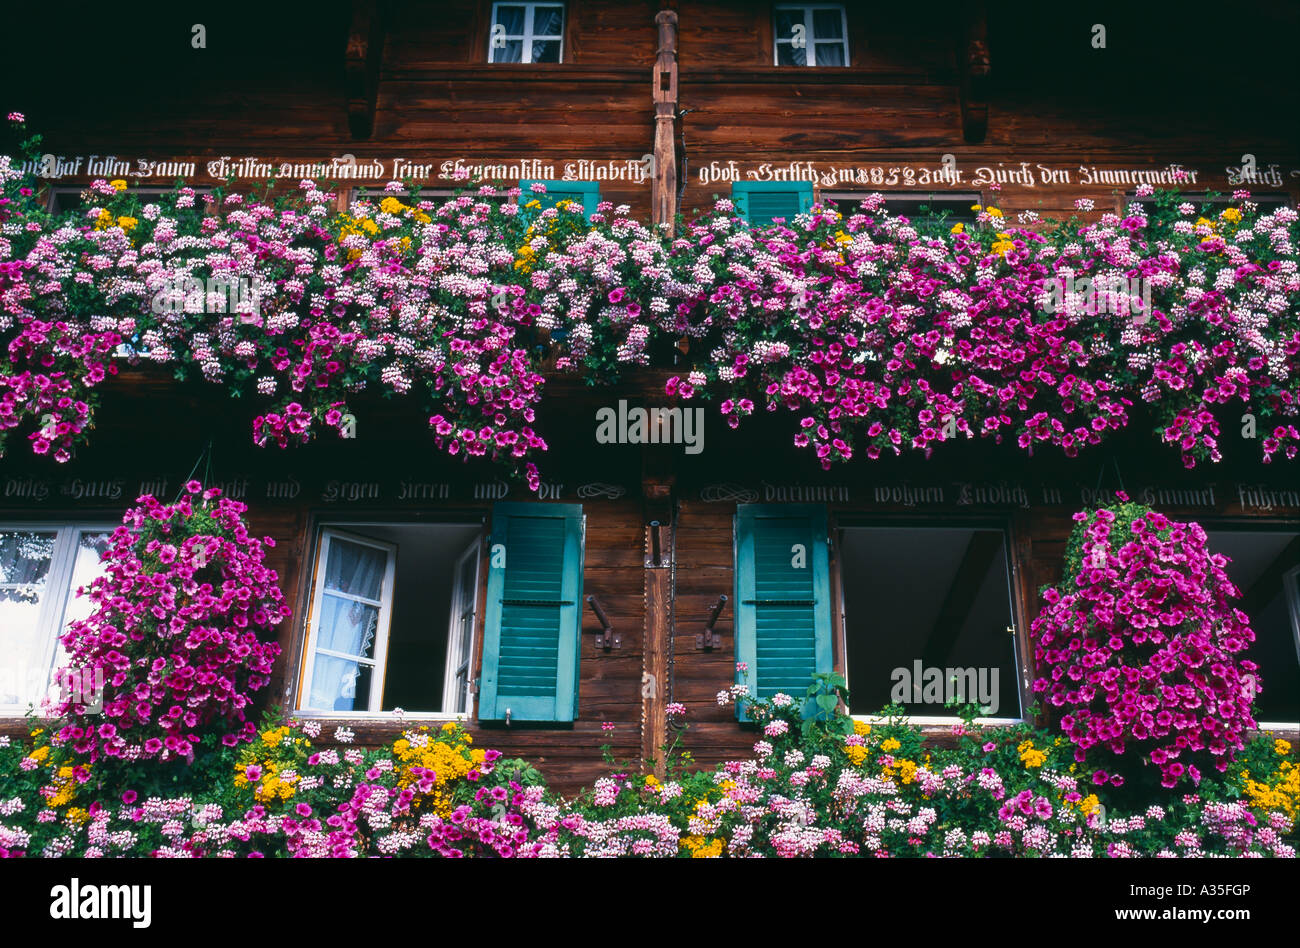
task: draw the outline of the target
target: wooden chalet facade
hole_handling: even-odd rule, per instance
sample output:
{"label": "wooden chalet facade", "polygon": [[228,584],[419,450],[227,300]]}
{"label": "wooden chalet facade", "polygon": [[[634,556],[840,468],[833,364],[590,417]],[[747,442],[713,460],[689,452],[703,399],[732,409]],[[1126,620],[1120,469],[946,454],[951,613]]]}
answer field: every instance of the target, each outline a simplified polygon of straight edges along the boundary
{"label": "wooden chalet facade", "polygon": [[[1300,466],[1260,463],[1254,441],[1226,445],[1224,462],[1186,470],[1140,417],[1123,434],[1075,459],[980,443],[922,457],[854,461],[824,473],[775,418],[752,418],[734,432],[707,407],[700,444],[601,444],[596,435],[600,410],[670,405],[663,382],[679,372],[670,355],[608,389],[554,373],[537,418],[549,446],[536,496],[485,464],[462,464],[434,448],[418,406],[373,399],[353,440],[318,439],[300,450],[255,449],[248,434],[253,410],[214,386],[134,367],[105,392],[91,444],[66,465],[14,451],[0,463],[0,527],[51,531],[62,582],[79,577],[78,549],[142,492],[171,500],[211,440],[208,481],[248,505],[253,532],[275,536],[272,564],[293,611],[268,703],[352,728],[363,742],[386,740],[413,721],[464,715],[480,743],[533,760],[559,788],[573,790],[606,772],[602,744],[618,759],[650,761],[673,736],[666,705],[687,706],[685,746],[704,765],[748,752],[754,733],[715,700],[745,660],[766,687],[816,668],[846,672],[859,714],[888,704],[891,669],[954,665],[998,668],[996,720],[1020,720],[1033,700],[1029,625],[1041,606],[1038,588],[1058,579],[1073,512],[1111,500],[1117,488],[1176,517],[1198,520],[1233,561],[1257,630],[1271,727],[1295,734],[1300,700]],[[905,214],[940,208],[957,219],[996,197],[1003,211],[1067,217],[1080,197],[1115,211],[1139,183],[1170,186],[1181,168],[1192,192],[1250,187],[1257,197],[1296,204],[1300,187],[1294,92],[1274,86],[1238,109],[1214,98],[1144,97],[1100,77],[1087,97],[1067,98],[1045,75],[1101,57],[1085,22],[1061,14],[1043,27],[983,4],[753,3],[737,0],[406,3],[360,0],[320,6],[293,42],[233,21],[207,23],[207,49],[191,48],[189,24],[150,24],[182,32],[148,95],[92,95],[27,110],[59,163],[46,178],[54,202],[101,176],[140,186],[212,185],[231,172],[242,189],[323,176],[345,205],[354,191],[412,177],[431,189],[452,189],[457,168],[612,201],[660,224],[729,196],[755,221],[880,190]],[[321,629],[338,609],[378,617],[365,662]],[[764,566],[799,544],[811,560],[805,587],[767,581]],[[508,639],[531,621],[556,631],[557,646],[543,655]],[[1071,54],[1055,60],[1030,48],[1041,30],[1075,31]],[[1257,11],[1256,34],[1297,25],[1281,4]],[[254,31],[245,50],[227,49],[234,29]],[[1242,152],[1256,156],[1254,179],[1241,183]],[[774,622],[791,631],[791,642],[759,635]],[[207,54],[213,64],[199,73],[177,64]],[[941,738],[943,707],[921,719]],[[493,570],[499,544],[510,559]]]}

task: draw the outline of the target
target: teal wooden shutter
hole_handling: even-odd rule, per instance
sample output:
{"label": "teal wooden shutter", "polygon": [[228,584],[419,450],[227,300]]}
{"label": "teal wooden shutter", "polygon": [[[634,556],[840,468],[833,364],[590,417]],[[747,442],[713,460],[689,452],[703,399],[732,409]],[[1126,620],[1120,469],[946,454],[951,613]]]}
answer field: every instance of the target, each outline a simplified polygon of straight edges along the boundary
{"label": "teal wooden shutter", "polygon": [[479,720],[506,720],[508,710],[511,721],[574,721],[577,711],[581,621],[583,553],[583,522],[581,505],[530,503],[499,503],[494,506],[489,552],[490,559],[479,708]]}
{"label": "teal wooden shutter", "polygon": [[808,212],[813,202],[813,186],[811,182],[734,182],[732,186],[732,199],[738,214],[751,224],[770,225],[774,218],[781,217],[790,223],[798,214]]}
{"label": "teal wooden shutter", "polygon": [[[582,181],[522,180],[520,186],[519,205],[523,207],[533,200],[539,200],[542,209],[554,206],[561,200],[571,200],[583,205],[585,217],[589,220],[600,200],[599,183],[594,181]],[[530,186],[535,183],[545,184],[547,191],[543,194],[533,193]]]}
{"label": "teal wooden shutter", "polygon": [[[749,692],[760,700],[782,692],[802,701],[815,672],[832,672],[831,619],[826,507],[819,505],[738,505],[735,526],[735,605],[737,661],[747,663]],[[801,546],[803,553],[802,567],[796,565]]]}

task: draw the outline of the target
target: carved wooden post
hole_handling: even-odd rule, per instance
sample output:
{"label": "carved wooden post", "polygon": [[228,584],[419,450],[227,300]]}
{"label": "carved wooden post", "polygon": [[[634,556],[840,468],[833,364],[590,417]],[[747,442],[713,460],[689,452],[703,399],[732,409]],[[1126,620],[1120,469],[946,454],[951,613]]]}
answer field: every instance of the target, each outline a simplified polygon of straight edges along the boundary
{"label": "carved wooden post", "polygon": [[656,64],[653,71],[652,92],[655,110],[654,167],[651,198],[652,223],[657,226],[663,224],[671,232],[676,211],[677,184],[675,146],[675,117],[678,99],[677,44],[677,12],[663,9],[656,16],[655,21],[658,27],[659,41]]}

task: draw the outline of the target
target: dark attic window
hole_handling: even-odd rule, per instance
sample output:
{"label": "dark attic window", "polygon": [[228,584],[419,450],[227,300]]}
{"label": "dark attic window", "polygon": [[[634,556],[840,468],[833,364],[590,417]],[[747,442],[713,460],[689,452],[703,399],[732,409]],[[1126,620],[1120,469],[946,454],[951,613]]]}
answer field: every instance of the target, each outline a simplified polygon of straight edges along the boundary
{"label": "dark attic window", "polygon": [[[892,216],[906,216],[914,225],[946,223],[950,226],[957,223],[972,225],[976,222],[978,212],[973,208],[983,203],[980,193],[917,193],[910,192],[887,194],[884,207]],[[846,217],[856,213],[861,202],[871,191],[850,191],[846,192],[822,192],[822,202],[834,203],[837,211]]]}
{"label": "dark attic window", "polygon": [[480,525],[460,523],[341,523],[324,525],[319,532],[298,706],[299,712],[354,716],[376,715],[396,710],[429,714],[465,714],[470,707],[469,691],[473,660],[473,637],[478,589]]}
{"label": "dark attic window", "polygon": [[494,3],[489,31],[488,63],[563,63],[563,39],[565,8],[563,3]]}
{"label": "dark attic window", "polygon": [[952,720],[956,712],[944,706],[948,698],[982,706],[987,718],[1020,719],[1021,712],[1006,537],[1003,529],[916,526],[849,526],[841,529],[839,542],[848,682],[855,714],[873,714],[896,702],[921,724],[927,719]]}
{"label": "dark attic window", "polygon": [[774,9],[774,66],[845,67],[850,65],[849,56],[847,19],[844,4],[779,4]]}
{"label": "dark attic window", "polygon": [[1300,723],[1300,530],[1269,531],[1206,529],[1210,551],[1228,556],[1227,574],[1243,595],[1234,605],[1249,616],[1256,640],[1243,656],[1258,664],[1259,691],[1255,698],[1258,722],[1264,727],[1296,728]]}

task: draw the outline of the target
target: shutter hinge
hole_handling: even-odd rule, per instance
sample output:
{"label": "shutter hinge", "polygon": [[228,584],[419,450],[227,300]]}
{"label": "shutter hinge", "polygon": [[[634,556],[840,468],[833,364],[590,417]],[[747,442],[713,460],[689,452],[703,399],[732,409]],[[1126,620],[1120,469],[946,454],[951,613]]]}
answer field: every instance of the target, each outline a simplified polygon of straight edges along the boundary
{"label": "shutter hinge", "polygon": [[470,690],[471,694],[478,695],[480,690],[481,682],[481,676],[474,678],[470,686]]}

